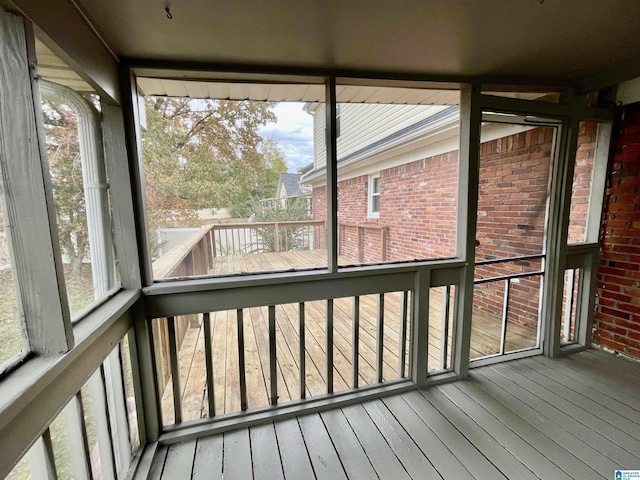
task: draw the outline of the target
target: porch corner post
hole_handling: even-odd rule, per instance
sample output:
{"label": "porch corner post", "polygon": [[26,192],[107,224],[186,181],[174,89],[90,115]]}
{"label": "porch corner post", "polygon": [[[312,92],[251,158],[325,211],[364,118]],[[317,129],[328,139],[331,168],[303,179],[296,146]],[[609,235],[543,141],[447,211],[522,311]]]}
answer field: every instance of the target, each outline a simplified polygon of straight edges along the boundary
{"label": "porch corner post", "polygon": [[336,120],[337,108],[336,85],[336,76],[330,76],[326,84],[326,90],[325,101],[327,102],[325,110],[326,120],[326,129],[325,136],[327,144],[327,211],[328,217],[327,232],[328,270],[335,273],[338,269],[337,228],[338,230],[337,207],[337,190],[338,186],[337,177],[337,127]]}
{"label": "porch corner post", "polygon": [[482,114],[480,84],[469,84],[462,87],[460,102],[460,135],[459,158],[458,208],[457,217],[456,256],[465,262],[461,273],[460,282],[456,298],[457,306],[457,319],[455,317],[453,358],[452,367],[460,379],[468,376],[470,349],[473,298],[476,227],[477,216],[480,152],[480,133]]}

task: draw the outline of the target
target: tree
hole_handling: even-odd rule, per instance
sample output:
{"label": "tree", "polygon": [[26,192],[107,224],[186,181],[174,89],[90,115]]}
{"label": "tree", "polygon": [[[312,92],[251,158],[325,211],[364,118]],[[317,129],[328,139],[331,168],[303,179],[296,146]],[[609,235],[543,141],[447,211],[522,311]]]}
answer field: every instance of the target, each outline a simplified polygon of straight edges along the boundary
{"label": "tree", "polygon": [[43,105],[44,121],[47,140],[47,147],[60,244],[62,251],[68,257],[74,277],[79,278],[82,273],[82,265],[89,246],[82,171],[77,129],[77,118],[75,112],[68,106],[45,101]]}
{"label": "tree", "polygon": [[288,168],[285,162],[285,158],[276,141],[272,138],[267,138],[262,141],[259,151],[262,157],[262,164],[254,187],[248,194],[242,203],[238,203],[230,207],[232,217],[248,217],[256,212],[261,208],[258,204],[258,200],[276,197],[277,190],[280,174],[287,173]]}
{"label": "tree", "polygon": [[[275,114],[271,111],[273,104],[267,102],[187,99],[158,97],[150,97],[146,99],[147,129],[143,136],[143,155],[145,170],[148,209],[152,226],[170,226],[178,222],[183,223],[196,220],[195,211],[204,208],[231,208],[244,205],[251,201],[259,188],[265,171],[265,156],[261,150],[263,141],[258,132],[259,128],[276,119]],[[273,146],[267,144],[269,156],[274,152]]]}

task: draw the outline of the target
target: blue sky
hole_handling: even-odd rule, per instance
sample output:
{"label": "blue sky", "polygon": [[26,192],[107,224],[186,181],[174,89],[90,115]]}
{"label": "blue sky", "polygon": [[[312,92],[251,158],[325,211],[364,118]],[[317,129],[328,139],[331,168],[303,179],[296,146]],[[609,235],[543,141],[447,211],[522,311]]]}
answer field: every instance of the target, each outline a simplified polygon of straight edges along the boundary
{"label": "blue sky", "polygon": [[271,137],[277,142],[284,155],[290,173],[294,173],[301,167],[313,162],[313,117],[302,110],[305,103],[295,102],[282,102],[275,106],[273,110],[277,117],[277,122],[268,125],[260,130],[260,135],[266,138]]}

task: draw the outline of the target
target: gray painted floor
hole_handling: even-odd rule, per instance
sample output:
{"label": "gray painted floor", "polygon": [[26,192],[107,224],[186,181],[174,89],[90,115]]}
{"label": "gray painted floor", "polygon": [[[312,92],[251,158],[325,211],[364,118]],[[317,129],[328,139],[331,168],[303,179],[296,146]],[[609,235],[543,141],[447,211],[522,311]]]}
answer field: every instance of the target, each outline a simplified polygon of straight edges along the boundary
{"label": "gray painted floor", "polygon": [[239,430],[159,448],[149,477],[157,479],[218,478],[231,479],[352,479],[369,478],[394,479],[576,479],[613,479],[615,469],[640,469],[640,364],[590,349],[559,360],[536,357],[474,369],[469,380],[392,396],[342,408]]}

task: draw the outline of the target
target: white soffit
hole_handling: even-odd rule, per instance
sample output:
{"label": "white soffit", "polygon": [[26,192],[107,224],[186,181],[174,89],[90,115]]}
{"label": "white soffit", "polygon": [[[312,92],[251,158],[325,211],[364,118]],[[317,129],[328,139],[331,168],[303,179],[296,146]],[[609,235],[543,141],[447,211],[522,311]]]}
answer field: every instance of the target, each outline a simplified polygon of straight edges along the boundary
{"label": "white soffit", "polygon": [[[188,98],[285,102],[325,102],[325,86],[321,84],[285,84],[281,83],[271,84],[198,81],[139,77],[137,81],[140,89],[146,96],[163,96]],[[369,103],[425,105],[459,105],[460,91],[393,87],[361,86],[337,85],[337,102],[342,103]]]}
{"label": "white soffit", "polygon": [[48,81],[65,86],[79,92],[94,92],[94,89],[41,41],[36,39],[37,72],[39,77]]}

